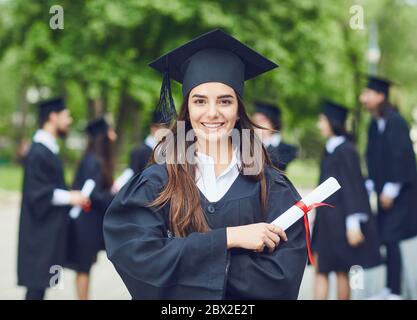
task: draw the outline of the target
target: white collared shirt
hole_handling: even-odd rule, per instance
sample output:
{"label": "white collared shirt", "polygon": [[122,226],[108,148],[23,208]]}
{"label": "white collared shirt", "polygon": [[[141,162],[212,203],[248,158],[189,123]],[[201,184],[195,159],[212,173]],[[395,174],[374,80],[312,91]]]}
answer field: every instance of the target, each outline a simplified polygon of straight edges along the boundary
{"label": "white collared shirt", "polygon": [[273,147],[277,147],[281,142],[281,136],[279,133],[275,133],[270,136],[264,139],[263,142],[264,146],[267,147],[271,146]]}
{"label": "white collared shirt", "polygon": [[154,136],[150,135],[148,135],[145,139],[144,143],[153,150],[156,147],[157,143],[157,142]]}
{"label": "white collared shirt", "polygon": [[[33,142],[42,144],[43,145],[56,155],[59,154],[59,146],[54,136],[48,132],[42,129],[38,129],[35,134],[33,138]],[[52,204],[56,206],[64,206],[70,204],[70,194],[68,190],[60,189],[58,188],[54,190],[52,200]]]}
{"label": "white collared shirt", "polygon": [[40,143],[42,144],[49,149],[52,153],[57,154],[59,153],[59,146],[57,143],[56,139],[53,135],[46,131],[41,129],[38,129],[35,134],[33,138],[33,142]]}
{"label": "white collared shirt", "polygon": [[215,165],[214,158],[204,153],[197,152],[196,162],[197,166],[196,179],[196,184],[199,189],[210,202],[217,202],[225,195],[239,175],[239,167],[241,163],[238,154],[237,149],[234,148],[231,161],[227,168],[220,174],[216,178],[215,169]]}
{"label": "white collared shirt", "polygon": [[386,124],[386,120],[383,118],[378,118],[377,121],[378,132],[381,134],[385,131]]}
{"label": "white collared shirt", "polygon": [[336,148],[346,141],[346,138],[343,136],[334,136],[329,139],[328,140],[326,144],[326,149],[329,154],[333,153]]}

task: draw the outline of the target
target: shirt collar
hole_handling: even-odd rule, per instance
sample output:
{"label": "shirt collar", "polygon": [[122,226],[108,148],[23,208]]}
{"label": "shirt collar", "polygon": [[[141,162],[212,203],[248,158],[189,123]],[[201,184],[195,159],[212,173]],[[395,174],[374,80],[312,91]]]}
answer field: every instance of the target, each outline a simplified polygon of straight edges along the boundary
{"label": "shirt collar", "polygon": [[378,118],[377,121],[377,125],[379,133],[383,133],[385,131],[386,121],[384,118]]}
{"label": "shirt collar", "polygon": [[274,133],[269,137],[265,138],[263,142],[266,148],[267,147],[269,146],[276,147],[280,144],[281,140],[281,135],[278,133]]}
{"label": "shirt collar", "polygon": [[329,154],[333,153],[336,148],[344,142],[346,141],[346,138],[343,136],[333,136],[327,141],[326,145],[326,149]]}
{"label": "shirt collar", "polygon": [[59,146],[57,143],[56,139],[53,135],[46,131],[41,129],[38,129],[35,134],[33,138],[33,142],[40,143],[42,144],[49,149],[52,153],[57,154],[59,153]]}
{"label": "shirt collar", "polygon": [[[214,158],[209,155],[196,151],[196,156],[197,154],[196,160],[197,168],[200,174],[197,179],[203,175],[211,174],[215,175],[214,168],[215,163]],[[238,168],[241,164],[240,158],[238,154],[238,148],[234,147],[233,149],[232,158],[227,168],[220,174],[215,178],[217,179],[228,174],[234,170],[239,170]]]}
{"label": "shirt collar", "polygon": [[145,142],[145,146],[146,145],[152,149],[154,149],[156,147],[157,143],[156,139],[152,135],[148,135],[145,139],[144,144]]}

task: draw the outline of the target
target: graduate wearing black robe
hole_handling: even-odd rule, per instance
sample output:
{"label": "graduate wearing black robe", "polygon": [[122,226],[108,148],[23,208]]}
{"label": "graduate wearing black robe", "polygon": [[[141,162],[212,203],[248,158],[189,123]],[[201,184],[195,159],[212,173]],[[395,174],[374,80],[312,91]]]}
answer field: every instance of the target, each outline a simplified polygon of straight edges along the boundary
{"label": "graduate wearing black robe", "polygon": [[283,171],[286,171],[288,164],[297,158],[298,150],[298,148],[292,145],[282,142],[281,141],[277,147],[270,145],[267,148],[267,150],[271,160],[275,166],[279,169]]}
{"label": "graduate wearing black robe", "polygon": [[[267,149],[269,156],[275,167],[276,167],[282,171],[286,171],[288,164],[297,158],[298,154],[298,148],[290,144],[281,141],[281,135],[278,133],[273,133],[272,136],[268,136],[264,141],[265,146]],[[255,114],[259,113],[267,117],[273,129],[277,131],[282,131],[282,120],[281,109],[276,105],[268,103],[262,102],[256,102],[255,107]]]}
{"label": "graduate wearing black robe", "polygon": [[135,174],[141,174],[142,172],[146,167],[148,163],[148,162],[152,155],[153,149],[145,143],[143,143],[143,144],[136,147],[132,150],[130,157],[130,163],[129,167],[132,169]]}
{"label": "graduate wearing black robe", "polygon": [[81,190],[85,182],[89,179],[95,180],[96,185],[90,197],[91,203],[91,210],[87,212],[82,211],[79,217],[70,221],[67,266],[75,271],[80,272],[89,273],[91,266],[96,260],[97,254],[100,250],[104,250],[103,232],[102,231],[104,214],[110,203],[113,198],[113,195],[108,188],[105,187],[102,174],[102,167],[96,156],[92,153],[88,151],[83,158],[78,169],[74,183],[73,188]]}
{"label": "graduate wearing black robe", "polygon": [[30,150],[24,161],[24,175],[20,222],[18,252],[18,285],[40,289],[49,287],[51,278],[57,274],[51,267],[56,265],[63,266],[65,258],[68,215],[69,206],[56,206],[52,204],[54,189],[67,189],[64,180],[63,168],[59,156],[40,143],[34,142],[31,146]]}
{"label": "graduate wearing black robe", "polygon": [[[303,223],[301,219],[287,230],[288,242],[281,242],[272,254],[265,252],[259,253],[242,249],[227,249],[226,227],[263,222],[259,200],[260,185],[240,174],[225,195],[218,202],[210,203],[200,191],[201,203],[211,230],[206,233],[193,232],[186,237],[173,237],[169,227],[169,204],[159,209],[151,208],[147,205],[154,200],[163,189],[167,181],[167,172],[165,166],[154,164],[143,171],[142,175],[136,175],[116,196],[106,213],[104,220],[104,235],[108,257],[112,262],[134,299],[297,299],[298,293],[305,266],[307,253]],[[266,168],[266,175],[269,187],[268,198],[267,222],[271,222],[301,198],[292,185],[282,174],[271,168]]]}
{"label": "graduate wearing black robe", "polygon": [[[135,174],[141,174],[148,164],[153,152],[154,147],[156,146],[157,142],[155,138],[152,134],[149,134],[143,142],[142,144],[138,146],[133,149],[130,155],[130,163],[129,167],[132,169]],[[160,126],[161,129],[166,126],[166,121],[163,114],[158,110],[156,110],[152,113],[151,126]]]}
{"label": "graduate wearing black robe", "polygon": [[[379,241],[376,224],[372,215],[368,199],[368,195],[361,172],[359,157],[354,145],[348,141],[344,141],[330,154],[326,149],[321,164],[320,183],[331,177],[336,177],[342,189],[327,199],[326,203],[332,204],[336,208],[326,207],[317,208],[312,237],[312,250],[318,254],[318,269],[320,273],[328,273],[332,271],[341,272],[348,272],[353,265],[359,265],[366,269],[380,264]],[[350,215],[359,213],[365,218],[360,227],[365,239],[359,246],[353,247],[348,243],[347,236],[346,219]]]}
{"label": "graduate wearing black robe", "polygon": [[373,181],[378,198],[382,192],[384,186],[386,182],[396,183],[400,183],[401,187],[399,195],[395,198],[393,208],[386,210],[379,206],[378,211],[378,221],[380,234],[384,243],[394,243],[417,235],[417,172],[415,155],[409,133],[409,129],[407,124],[403,117],[394,108],[387,106],[387,111],[384,117],[385,125],[383,132],[379,132],[378,127],[377,120],[373,119],[370,125],[368,135],[368,143],[366,155],[367,159],[369,178]]}

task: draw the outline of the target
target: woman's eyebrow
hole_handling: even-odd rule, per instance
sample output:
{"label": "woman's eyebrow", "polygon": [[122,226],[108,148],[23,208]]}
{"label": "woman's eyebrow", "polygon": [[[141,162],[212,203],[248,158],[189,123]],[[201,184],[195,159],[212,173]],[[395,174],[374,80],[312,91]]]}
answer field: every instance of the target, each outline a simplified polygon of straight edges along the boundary
{"label": "woman's eyebrow", "polygon": [[206,98],[208,97],[203,95],[197,94],[195,94],[191,97],[194,98]]}
{"label": "woman's eyebrow", "polygon": [[222,95],[217,97],[217,99],[228,98],[233,98],[233,96],[228,94],[224,95]]}

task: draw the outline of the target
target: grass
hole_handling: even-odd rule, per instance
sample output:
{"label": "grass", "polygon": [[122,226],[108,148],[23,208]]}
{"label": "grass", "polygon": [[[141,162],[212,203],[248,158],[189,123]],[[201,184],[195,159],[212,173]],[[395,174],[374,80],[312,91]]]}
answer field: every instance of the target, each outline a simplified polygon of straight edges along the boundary
{"label": "grass", "polygon": [[319,178],[319,164],[311,160],[296,160],[290,164],[287,169],[287,176],[292,182],[296,188],[312,188],[317,186]]}
{"label": "grass", "polygon": [[[23,167],[19,165],[15,164],[9,164],[7,165],[0,165],[0,189],[8,191],[21,191],[23,182]],[[71,184],[73,180],[74,174],[74,169],[67,166],[65,172],[65,178],[67,183]]]}
{"label": "grass", "polygon": [[23,179],[23,170],[21,166],[17,165],[1,165],[0,168],[0,189],[6,190],[9,191],[20,191]]}

